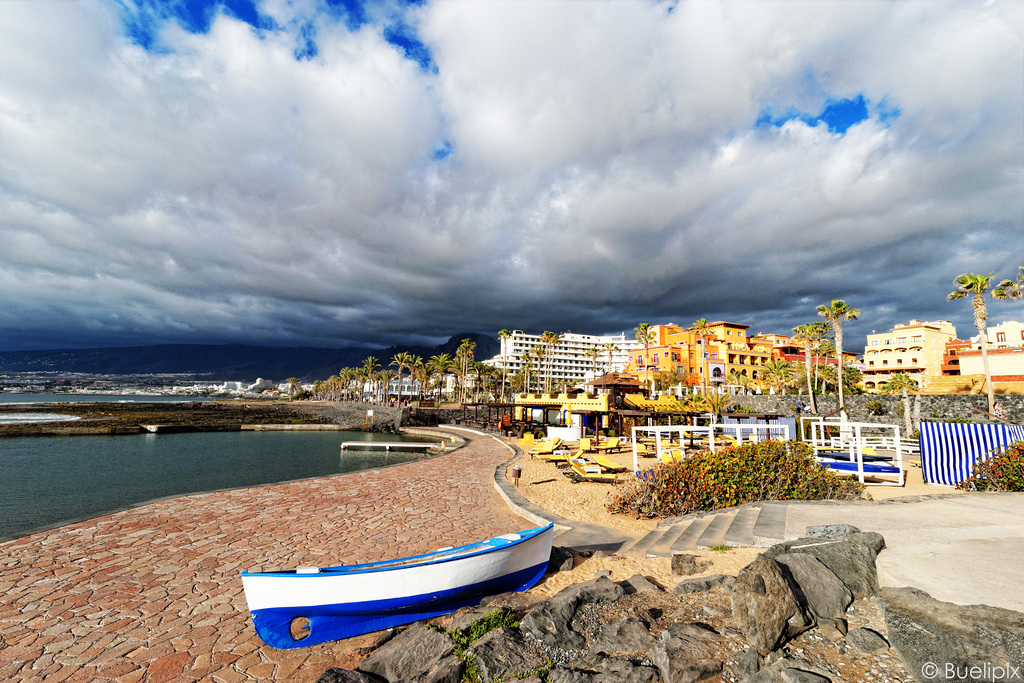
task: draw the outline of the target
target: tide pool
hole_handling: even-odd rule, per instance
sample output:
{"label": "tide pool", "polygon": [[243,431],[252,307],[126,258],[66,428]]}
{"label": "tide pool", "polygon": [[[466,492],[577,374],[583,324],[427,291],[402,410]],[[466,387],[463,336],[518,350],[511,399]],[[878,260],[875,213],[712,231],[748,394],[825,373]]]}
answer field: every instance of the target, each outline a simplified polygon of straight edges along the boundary
{"label": "tide pool", "polygon": [[274,483],[377,468],[423,458],[423,452],[340,451],[342,441],[423,441],[423,438],[346,431],[278,432],[238,432],[62,437],[21,437],[0,439],[0,541],[39,530],[105,514],[153,500],[183,494]]}

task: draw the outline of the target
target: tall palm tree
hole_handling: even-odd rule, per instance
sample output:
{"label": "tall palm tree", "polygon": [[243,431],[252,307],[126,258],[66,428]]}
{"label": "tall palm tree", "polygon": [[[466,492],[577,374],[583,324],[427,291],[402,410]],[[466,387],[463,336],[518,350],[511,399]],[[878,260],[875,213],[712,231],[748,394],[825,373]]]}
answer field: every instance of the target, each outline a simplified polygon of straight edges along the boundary
{"label": "tall palm tree", "polygon": [[394,355],[390,365],[397,365],[398,387],[398,396],[399,404],[401,401],[401,389],[402,385],[403,369],[410,368],[410,376],[412,371],[412,367],[414,363],[414,356],[409,352],[401,352]]}
{"label": "tall palm tree", "polygon": [[593,380],[596,381],[597,375],[596,376],[597,360],[601,353],[601,350],[595,346],[589,348],[584,352],[584,356],[590,358],[592,362],[592,366]]}
{"label": "tall palm tree", "polygon": [[826,336],[828,328],[828,324],[823,322],[813,322],[804,324],[792,329],[795,334],[794,339],[803,343],[805,356],[806,376],[811,410],[813,414],[817,414],[817,411],[814,390],[811,380],[811,354],[812,344],[816,344]]}
{"label": "tall palm tree", "polygon": [[372,397],[373,383],[373,375],[379,365],[379,361],[376,357],[370,356],[363,360],[363,362],[361,370],[364,383],[370,383],[371,387],[371,395]]}
{"label": "tall palm tree", "polygon": [[292,377],[287,380],[289,387],[289,396],[290,398],[302,391],[302,387],[300,381],[297,377]]}
{"label": "tall palm tree", "polygon": [[[959,287],[947,296],[947,300],[958,300],[971,296],[974,322],[979,334],[988,400],[989,412],[993,413],[995,401],[988,360],[988,346],[986,328],[987,322],[987,309],[984,294],[988,291],[994,272],[986,276],[978,274],[962,274],[953,281]],[[993,298],[1003,298],[1007,296],[1004,289],[1000,289],[1002,296],[997,296],[993,290]]]}
{"label": "tall palm tree", "polygon": [[544,331],[541,335],[541,340],[544,346],[544,356],[546,360],[545,366],[546,370],[544,384],[544,391],[548,393],[551,389],[552,366],[551,359],[551,354],[555,346],[559,344],[561,340],[559,333],[551,331]]}
{"label": "tall palm tree", "polygon": [[645,350],[644,361],[645,378],[644,381],[645,387],[649,382],[649,349],[651,344],[654,340],[654,331],[649,323],[644,322],[635,327],[636,340],[644,345]]}
{"label": "tall palm tree", "polygon": [[453,360],[451,356],[446,353],[436,355],[432,356],[429,362],[436,377],[436,383],[438,386],[438,397],[440,401],[443,396],[443,387],[445,383],[445,378],[446,374],[451,368]]}
{"label": "tall palm tree", "polygon": [[475,342],[468,338],[463,339],[456,353],[459,367],[458,371],[458,375],[460,379],[460,402],[465,403],[467,392],[467,383],[470,367],[473,361]]}
{"label": "tall palm tree", "polygon": [[[507,366],[505,350],[507,345],[503,343],[501,344],[502,352],[502,377],[501,392],[499,398],[499,402],[503,402],[505,399],[505,380],[507,372]],[[512,337],[512,332],[507,329],[503,329],[498,332],[499,341],[500,340],[504,342]]]}
{"label": "tall palm tree", "polygon": [[613,364],[613,355],[618,349],[617,345],[612,342],[608,342],[603,345],[602,348],[608,355],[608,367],[605,374],[612,372]]}
{"label": "tall palm tree", "polygon": [[835,334],[835,341],[838,366],[837,377],[838,396],[840,415],[845,416],[845,408],[843,392],[843,346],[842,325],[845,320],[856,320],[861,312],[857,309],[849,307],[844,300],[833,300],[827,305],[818,305],[817,310],[818,314],[826,319],[831,325]]}
{"label": "tall palm tree", "polygon": [[709,371],[709,354],[707,350],[707,338],[712,330],[706,318],[700,318],[694,322],[692,330],[701,338],[702,368],[702,390],[707,394],[707,382]]}

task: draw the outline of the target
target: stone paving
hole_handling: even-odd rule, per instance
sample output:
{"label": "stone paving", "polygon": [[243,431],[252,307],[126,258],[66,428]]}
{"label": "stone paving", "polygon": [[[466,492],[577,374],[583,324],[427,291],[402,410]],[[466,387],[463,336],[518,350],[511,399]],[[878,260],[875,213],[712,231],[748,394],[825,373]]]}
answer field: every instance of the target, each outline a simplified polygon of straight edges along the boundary
{"label": "stone paving", "polygon": [[262,644],[251,624],[242,589],[239,571],[359,563],[428,552],[442,546],[457,545],[533,526],[511,512],[493,487],[494,468],[511,457],[510,449],[491,437],[460,432],[472,438],[466,447],[436,458],[377,470],[277,485],[179,497],[2,543],[0,549],[0,681],[176,681],[209,680],[230,683],[249,680],[314,681],[330,666],[353,666],[357,639],[292,650],[277,650]]}

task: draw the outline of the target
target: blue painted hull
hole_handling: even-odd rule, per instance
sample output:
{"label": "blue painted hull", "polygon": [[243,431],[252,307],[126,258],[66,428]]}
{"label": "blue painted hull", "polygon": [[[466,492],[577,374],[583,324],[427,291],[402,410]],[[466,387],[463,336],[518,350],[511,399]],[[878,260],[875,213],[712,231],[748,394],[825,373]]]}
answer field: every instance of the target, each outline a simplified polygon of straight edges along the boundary
{"label": "blue painted hull", "polygon": [[[481,597],[506,592],[527,590],[542,578],[547,568],[553,534],[552,524],[544,527],[426,555],[387,562],[315,570],[311,573],[297,572],[241,573],[256,632],[266,644],[281,649],[305,647],[431,618],[479,603]],[[308,628],[303,634],[293,635],[293,622],[308,619]]]}

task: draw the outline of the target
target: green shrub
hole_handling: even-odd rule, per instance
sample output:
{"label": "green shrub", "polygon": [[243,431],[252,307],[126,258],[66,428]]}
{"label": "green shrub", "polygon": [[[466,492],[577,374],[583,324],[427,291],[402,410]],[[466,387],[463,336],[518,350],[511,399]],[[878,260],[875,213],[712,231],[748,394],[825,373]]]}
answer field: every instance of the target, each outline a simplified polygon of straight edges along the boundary
{"label": "green shrub", "polygon": [[877,416],[885,414],[886,410],[885,404],[877,400],[873,400],[865,402],[865,408],[869,414]]}
{"label": "green shrub", "polygon": [[853,479],[842,479],[834,472],[816,463],[811,448],[806,444],[794,441],[783,442],[775,440],[720,449],[714,453],[704,450],[680,462],[659,466],[644,473],[621,488],[608,506],[609,512],[629,514],[646,518],[675,516],[697,511],[724,509],[752,501],[785,500],[855,499],[862,496],[865,487]]}
{"label": "green shrub", "polygon": [[1009,445],[1002,451],[997,451],[986,460],[975,464],[972,470],[972,476],[958,484],[957,489],[984,491],[1024,492],[1024,442],[1016,442]]}

